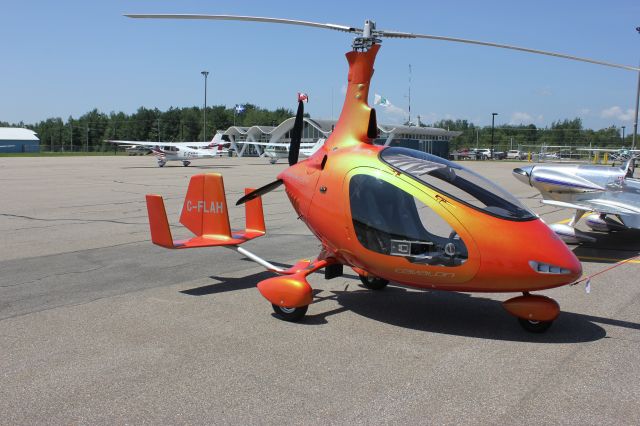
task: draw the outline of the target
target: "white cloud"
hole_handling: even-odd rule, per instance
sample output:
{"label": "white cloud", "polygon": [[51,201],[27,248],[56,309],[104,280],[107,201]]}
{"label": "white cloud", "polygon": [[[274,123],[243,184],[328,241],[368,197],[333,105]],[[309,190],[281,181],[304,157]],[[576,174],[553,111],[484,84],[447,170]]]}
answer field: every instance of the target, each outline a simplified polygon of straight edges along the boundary
{"label": "white cloud", "polygon": [[629,122],[633,120],[634,114],[634,109],[628,109],[624,112],[621,107],[617,106],[612,106],[601,111],[600,116],[603,118],[611,118],[615,119],[619,121],[624,121]]}
{"label": "white cloud", "polygon": [[376,108],[379,113],[380,111],[383,115],[386,122],[387,120],[391,124],[403,124],[406,120],[409,114],[405,110],[392,104],[388,105],[390,106]]}
{"label": "white cloud", "polygon": [[534,120],[533,116],[525,112],[515,112],[510,115],[512,116],[511,117],[509,123],[511,125],[525,124],[529,124],[533,122]]}
{"label": "white cloud", "polygon": [[387,122],[390,124],[402,124],[406,121],[409,113],[402,108],[395,105],[386,98],[387,104],[383,105],[371,105],[376,108],[377,112],[383,116],[383,122]]}
{"label": "white cloud", "polygon": [[552,96],[553,94],[553,93],[549,87],[545,87],[545,88],[538,89],[535,93],[539,96],[543,96],[545,97]]}

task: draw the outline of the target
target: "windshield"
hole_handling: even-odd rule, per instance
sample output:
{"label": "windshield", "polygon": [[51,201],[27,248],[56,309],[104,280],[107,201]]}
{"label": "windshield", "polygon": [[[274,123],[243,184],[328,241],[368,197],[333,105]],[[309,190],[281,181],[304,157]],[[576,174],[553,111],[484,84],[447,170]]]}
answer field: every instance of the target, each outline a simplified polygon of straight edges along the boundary
{"label": "windshield", "polygon": [[477,209],[502,218],[513,220],[529,220],[535,218],[534,214],[525,207],[513,196],[487,179],[454,163],[436,156],[419,151],[398,147],[390,147],[381,151],[380,158],[386,163],[398,170],[435,189]]}

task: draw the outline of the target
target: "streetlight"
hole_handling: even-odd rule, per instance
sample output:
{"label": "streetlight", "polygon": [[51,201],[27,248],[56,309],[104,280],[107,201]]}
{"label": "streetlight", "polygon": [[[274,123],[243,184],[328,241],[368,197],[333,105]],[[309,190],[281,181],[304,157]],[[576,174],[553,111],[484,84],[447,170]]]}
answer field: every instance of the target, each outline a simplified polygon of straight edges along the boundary
{"label": "streetlight", "polygon": [[491,149],[490,154],[491,152],[491,157],[493,160],[494,144],[494,128],[495,116],[499,114],[498,113],[494,113],[496,112],[492,113],[492,119],[491,138]]}
{"label": "streetlight", "polygon": [[206,119],[207,97],[207,79],[209,72],[207,71],[202,71],[201,73],[204,77],[204,100],[203,121],[203,142],[206,142]]}
{"label": "streetlight", "polygon": [[[638,112],[640,100],[640,70],[638,73],[638,79],[637,92],[636,99],[635,112],[634,131],[632,137],[632,149],[635,149],[636,143],[636,139],[638,120]],[[636,31],[640,34],[640,27],[636,27]]]}
{"label": "streetlight", "polygon": [[625,128],[626,128],[625,126],[621,126],[622,128],[622,145],[624,148],[625,136]]}

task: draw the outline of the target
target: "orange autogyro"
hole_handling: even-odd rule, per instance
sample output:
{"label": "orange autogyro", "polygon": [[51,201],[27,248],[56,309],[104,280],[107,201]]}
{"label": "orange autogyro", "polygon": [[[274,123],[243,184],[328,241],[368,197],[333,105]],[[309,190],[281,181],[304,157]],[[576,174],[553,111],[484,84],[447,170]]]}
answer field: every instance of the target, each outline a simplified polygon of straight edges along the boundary
{"label": "orange autogyro", "polygon": [[[554,300],[531,292],[569,284],[577,280],[583,273],[578,259],[544,223],[507,192],[475,173],[447,160],[423,152],[397,147],[384,147],[372,144],[377,135],[376,113],[367,102],[375,57],[381,47],[379,37],[434,38],[438,37],[376,30],[373,21],[366,21],[363,29],[334,25],[266,18],[219,15],[127,15],[132,17],[160,18],[249,20],[321,27],[358,34],[353,43],[353,50],[346,54],[349,65],[347,93],[339,120],[324,146],[306,160],[298,161],[303,121],[303,101],[299,101],[289,152],[289,167],[277,176],[277,180],[256,190],[246,189],[246,195],[236,203],[246,205],[246,226],[243,232],[231,232],[222,177],[218,173],[192,176],[180,221],[197,236],[185,241],[173,241],[161,196],[148,194],[147,201],[153,243],[169,248],[186,248],[227,245],[278,275],[258,283],[258,289],[282,319],[294,321],[303,317],[312,301],[312,290],[305,277],[322,268],[327,279],[341,276],[344,264],[357,272],[366,288],[380,291],[390,281],[418,288],[472,292],[511,292],[523,294],[502,303],[527,331],[544,332],[559,315],[559,306]],[[241,244],[266,233],[260,196],[284,184],[294,210],[323,245],[315,261],[303,260],[285,271],[243,248]],[[550,55],[622,68],[637,69],[564,55],[488,43],[439,37],[452,41],[475,43]]]}
{"label": "orange autogyro", "polygon": [[[520,319],[527,328],[535,331],[545,329],[559,314],[559,306],[552,299],[528,292],[569,284],[581,276],[581,265],[573,254],[543,222],[507,193],[474,173],[440,158],[408,149],[373,145],[376,112],[368,106],[367,99],[374,60],[380,46],[375,44],[365,51],[352,51],[346,54],[350,66],[347,93],[342,112],[333,132],[323,147],[308,159],[295,163],[278,176],[278,180],[261,194],[282,183],[296,212],[323,244],[323,250],[316,260],[301,262],[288,270],[280,270],[264,261],[263,265],[280,275],[257,284],[259,289],[284,319],[301,319],[312,300],[312,291],[305,277],[320,268],[326,268],[327,275],[341,275],[341,265],[350,266],[360,275],[366,287],[382,289],[389,281],[420,288],[474,292],[523,292],[522,296],[506,301],[504,307]],[[153,242],[172,249],[223,245],[236,246],[265,233],[260,196],[246,202],[246,232],[231,233],[221,175],[211,174],[192,176],[180,221],[198,236],[190,240],[173,242],[160,195],[147,195]],[[536,241],[536,245],[523,245],[521,241]]]}

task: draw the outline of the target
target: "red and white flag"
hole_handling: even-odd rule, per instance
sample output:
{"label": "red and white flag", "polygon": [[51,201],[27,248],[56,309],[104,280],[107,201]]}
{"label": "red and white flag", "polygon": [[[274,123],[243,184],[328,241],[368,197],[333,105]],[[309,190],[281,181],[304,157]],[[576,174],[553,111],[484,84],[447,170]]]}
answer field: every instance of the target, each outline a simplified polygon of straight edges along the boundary
{"label": "red and white flag", "polygon": [[298,100],[301,101],[308,102],[308,94],[302,92],[298,92]]}

